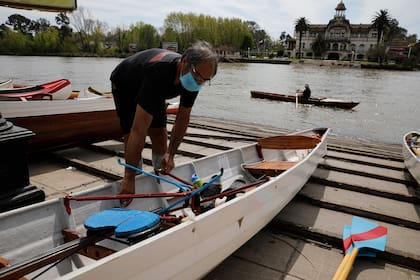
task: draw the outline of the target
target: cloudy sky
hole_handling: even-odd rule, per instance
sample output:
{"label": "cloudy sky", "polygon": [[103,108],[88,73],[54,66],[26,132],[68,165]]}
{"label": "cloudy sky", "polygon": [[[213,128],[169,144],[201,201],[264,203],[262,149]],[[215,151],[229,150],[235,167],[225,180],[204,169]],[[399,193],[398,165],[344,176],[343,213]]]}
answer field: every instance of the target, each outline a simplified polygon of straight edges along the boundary
{"label": "cloudy sky", "polygon": [[[215,17],[230,18],[239,18],[245,21],[249,20],[254,21],[274,39],[278,39],[283,30],[293,35],[294,22],[300,17],[305,17],[311,24],[326,24],[335,15],[335,8],[340,0],[320,0],[316,1],[308,0],[242,0],[238,1],[220,0],[162,0],[158,1],[126,0],[113,1],[109,0],[77,0],[78,6],[88,10],[93,19],[105,22],[111,28],[118,27],[128,27],[132,24],[141,21],[152,25],[159,29],[163,26],[166,16],[172,12],[203,14]],[[353,24],[364,23],[370,23],[374,15],[381,9],[387,9],[390,15],[398,20],[401,26],[407,29],[409,34],[417,34],[420,38],[420,18],[419,14],[420,0],[343,0],[346,7],[346,16]],[[54,18],[56,13],[20,10],[0,7],[0,24],[5,22],[11,14],[18,13],[34,20],[42,17],[48,19],[50,23],[55,24]]]}

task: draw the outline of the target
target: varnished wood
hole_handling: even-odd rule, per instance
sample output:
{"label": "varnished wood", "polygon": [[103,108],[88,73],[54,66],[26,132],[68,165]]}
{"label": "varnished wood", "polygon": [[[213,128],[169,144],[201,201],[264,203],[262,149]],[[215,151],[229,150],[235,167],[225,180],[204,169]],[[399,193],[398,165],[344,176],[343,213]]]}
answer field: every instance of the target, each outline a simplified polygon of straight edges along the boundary
{"label": "varnished wood", "polygon": [[36,134],[28,143],[28,152],[37,152],[77,146],[89,143],[115,138],[122,137],[122,131],[120,127],[118,118],[115,110],[107,110],[103,111],[98,111],[63,114],[10,118],[6,119],[16,126],[22,127],[30,130]]}
{"label": "varnished wood", "polygon": [[243,167],[251,173],[251,174],[259,176],[262,175],[272,176],[276,176],[283,172],[292,167],[296,164],[295,162],[281,161],[267,161],[269,162],[264,162],[253,164],[246,165]]}
{"label": "varnished wood", "polygon": [[320,139],[314,137],[298,135],[289,135],[285,136],[278,136],[263,138],[258,140],[258,143],[262,149],[311,149],[315,147],[320,141]]}

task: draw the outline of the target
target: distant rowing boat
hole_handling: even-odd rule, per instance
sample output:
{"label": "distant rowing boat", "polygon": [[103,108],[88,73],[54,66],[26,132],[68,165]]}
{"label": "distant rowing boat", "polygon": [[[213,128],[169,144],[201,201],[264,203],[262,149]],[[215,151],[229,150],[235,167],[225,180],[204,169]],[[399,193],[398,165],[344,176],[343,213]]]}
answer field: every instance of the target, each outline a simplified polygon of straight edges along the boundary
{"label": "distant rowing boat", "polygon": [[[359,104],[359,102],[349,101],[337,99],[329,98],[316,98],[312,97],[308,99],[299,98],[298,101],[301,104],[308,104],[320,106],[334,107],[338,108],[347,109],[351,109]],[[260,98],[265,99],[282,101],[289,102],[296,102],[296,95],[287,95],[283,94],[266,92],[258,91],[251,91],[251,96],[254,98]]]}

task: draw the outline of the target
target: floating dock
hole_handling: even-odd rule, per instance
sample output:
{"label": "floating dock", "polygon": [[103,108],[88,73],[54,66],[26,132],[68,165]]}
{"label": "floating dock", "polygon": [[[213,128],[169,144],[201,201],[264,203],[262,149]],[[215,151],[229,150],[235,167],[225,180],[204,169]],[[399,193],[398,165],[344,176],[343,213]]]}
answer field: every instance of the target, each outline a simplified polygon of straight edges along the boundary
{"label": "floating dock", "polygon": [[[420,203],[419,187],[405,168],[402,157],[402,146],[328,136],[328,154],[304,187],[291,203],[286,207],[261,231],[210,273],[203,279],[331,279],[342,260],[342,233],[344,224],[351,224],[352,216],[360,216],[388,228],[388,238],[385,252],[381,252],[374,258],[357,258],[349,279],[420,279]],[[45,191],[47,200],[101,185],[107,182],[122,179],[124,168],[117,163],[117,159],[123,157],[123,143],[117,139],[49,153],[29,159],[30,183]],[[292,131],[270,127],[199,117],[192,117],[186,136],[175,158],[176,164],[199,158],[253,142],[258,138],[278,134],[285,134]],[[145,170],[151,171],[151,147],[149,142],[143,153]],[[173,121],[170,117],[168,128],[169,132]]]}

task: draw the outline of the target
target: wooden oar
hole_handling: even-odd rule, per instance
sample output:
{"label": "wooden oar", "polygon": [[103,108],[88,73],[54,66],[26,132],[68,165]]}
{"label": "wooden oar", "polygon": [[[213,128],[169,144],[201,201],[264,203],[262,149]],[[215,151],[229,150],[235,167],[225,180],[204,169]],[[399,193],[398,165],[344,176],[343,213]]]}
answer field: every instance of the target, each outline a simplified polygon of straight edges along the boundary
{"label": "wooden oar", "polygon": [[376,253],[368,250],[373,249],[377,251],[384,251],[387,237],[387,228],[383,227],[359,217],[353,217],[351,227],[345,225],[343,232],[343,242],[346,255],[343,260],[334,276],[333,280],[340,280],[347,279],[356,258],[358,254],[372,257],[376,256]]}
{"label": "wooden oar", "polygon": [[89,85],[88,90],[91,92],[98,95],[106,97],[112,97],[112,95],[113,97],[112,92],[104,92],[94,88],[90,86]]}

